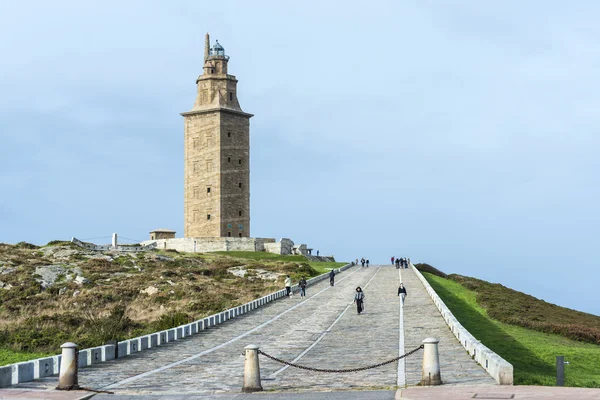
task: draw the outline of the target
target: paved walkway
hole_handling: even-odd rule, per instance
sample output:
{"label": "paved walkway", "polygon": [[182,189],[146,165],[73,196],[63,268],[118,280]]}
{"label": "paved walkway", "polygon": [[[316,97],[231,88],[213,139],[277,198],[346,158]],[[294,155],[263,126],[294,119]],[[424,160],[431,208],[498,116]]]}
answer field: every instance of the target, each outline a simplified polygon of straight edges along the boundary
{"label": "paved walkway", "polygon": [[[366,268],[355,267],[339,275],[333,288],[325,280],[309,288],[307,299],[297,296],[276,301],[255,311],[185,339],[117,360],[80,369],[79,384],[88,388],[113,390],[116,395],[98,395],[93,398],[151,398],[158,395],[173,398],[196,398],[226,394],[238,396],[241,389],[244,359],[242,352],[246,344],[258,344],[265,353],[306,366],[343,369],[364,366],[391,359],[400,353],[400,311],[397,289],[400,277],[398,270],[391,266]],[[409,350],[419,346],[424,337],[440,337],[442,379],[452,384],[495,383],[472,359],[451,334],[412,269],[400,271],[409,294],[404,310],[405,349]],[[261,372],[264,390],[289,391],[327,391],[343,389],[395,389],[398,381],[405,381],[411,386],[419,381],[422,355],[420,351],[406,360],[406,376],[402,364],[395,363],[363,372],[339,374],[314,373],[293,368],[282,369],[282,365],[261,357]],[[352,301],[356,286],[363,286],[366,297],[366,313],[358,316]],[[49,389],[57,385],[55,376],[20,385],[20,388]]]}

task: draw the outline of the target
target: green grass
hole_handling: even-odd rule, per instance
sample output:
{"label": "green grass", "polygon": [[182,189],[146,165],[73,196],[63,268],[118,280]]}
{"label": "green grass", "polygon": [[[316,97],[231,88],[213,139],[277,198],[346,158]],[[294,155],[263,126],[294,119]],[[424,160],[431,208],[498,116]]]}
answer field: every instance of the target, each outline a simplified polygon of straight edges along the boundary
{"label": "green grass", "polygon": [[303,255],[281,255],[265,252],[249,252],[241,251],[237,252],[231,251],[229,252],[215,252],[209,254],[217,254],[235,258],[246,259],[256,261],[281,261],[286,262],[307,263],[315,270],[321,274],[329,271],[332,269],[339,268],[347,264],[347,262],[322,262],[308,261]]}
{"label": "green grass", "polygon": [[[570,339],[560,335],[541,332],[501,322],[493,319],[488,315],[488,311],[479,305],[477,292],[466,288],[461,283],[427,273],[422,273],[462,325],[484,344],[512,364],[514,368],[514,383],[520,385],[542,385],[551,386],[555,385],[555,357],[562,354],[570,364],[565,367],[565,382],[566,386],[591,387],[600,388],[600,346]],[[504,303],[510,302],[508,298],[503,298]],[[521,312],[520,318],[528,318]]]}
{"label": "green grass", "polygon": [[273,261],[298,262],[305,262],[306,258],[301,255],[281,255],[272,253],[264,252],[237,251],[236,251],[213,252],[208,254],[218,254],[222,255],[236,258],[240,258],[259,261],[266,261],[264,260]]}
{"label": "green grass", "polygon": [[8,349],[0,348],[0,366],[26,361],[34,359],[47,357],[56,355],[57,354],[43,353],[16,352]]}
{"label": "green grass", "polygon": [[332,269],[337,269],[349,263],[345,262],[315,262],[311,261],[307,263],[314,269],[320,273],[320,274],[328,272]]}

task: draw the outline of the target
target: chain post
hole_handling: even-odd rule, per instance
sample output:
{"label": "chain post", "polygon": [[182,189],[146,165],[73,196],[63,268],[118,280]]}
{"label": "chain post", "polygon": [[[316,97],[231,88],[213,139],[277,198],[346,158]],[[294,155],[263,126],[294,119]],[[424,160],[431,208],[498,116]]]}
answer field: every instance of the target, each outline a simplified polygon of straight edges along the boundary
{"label": "chain post", "polygon": [[68,341],[61,346],[62,350],[59,379],[59,383],[56,389],[61,390],[74,390],[79,389],[78,380],[78,355],[77,344]]}
{"label": "chain post", "polygon": [[258,345],[249,345],[245,347],[245,354],[244,375],[242,391],[245,392],[255,392],[263,390],[261,383],[259,360],[259,355],[260,351]]}

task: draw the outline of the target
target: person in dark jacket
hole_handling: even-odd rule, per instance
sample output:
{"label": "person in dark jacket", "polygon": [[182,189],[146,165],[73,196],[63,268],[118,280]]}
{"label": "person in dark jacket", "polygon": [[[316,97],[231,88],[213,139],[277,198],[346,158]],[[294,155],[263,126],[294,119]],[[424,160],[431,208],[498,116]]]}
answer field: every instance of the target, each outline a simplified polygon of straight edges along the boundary
{"label": "person in dark jacket", "polygon": [[305,297],[306,295],[306,290],[307,282],[305,278],[303,277],[302,277],[299,282],[298,284],[300,288],[300,295],[301,297]]}
{"label": "person in dark jacket", "polygon": [[404,301],[407,295],[407,293],[406,289],[403,284],[404,283],[400,283],[400,285],[398,289],[398,296],[401,296],[402,302],[403,305],[404,303]]}
{"label": "person in dark jacket", "polygon": [[356,303],[357,307],[357,314],[361,314],[363,311],[363,302],[365,297],[364,293],[361,288],[362,287],[358,287],[357,286],[356,291],[354,298],[354,303]]}
{"label": "person in dark jacket", "polygon": [[333,269],[332,269],[329,274],[330,284],[330,286],[334,286],[335,273]]}

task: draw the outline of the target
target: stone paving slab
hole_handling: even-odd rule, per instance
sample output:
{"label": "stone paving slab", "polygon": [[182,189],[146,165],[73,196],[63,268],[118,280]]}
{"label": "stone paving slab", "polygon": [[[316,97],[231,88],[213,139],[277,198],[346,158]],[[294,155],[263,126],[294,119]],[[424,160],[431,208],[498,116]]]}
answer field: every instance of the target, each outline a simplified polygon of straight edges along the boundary
{"label": "stone paving slab", "polygon": [[13,389],[0,389],[0,400],[34,400],[38,399],[53,400],[85,400],[93,397],[96,393],[85,391],[68,391],[46,390]]}
{"label": "stone paving slab", "polygon": [[209,399],[222,400],[395,400],[396,390],[386,391],[378,390],[380,391],[344,391],[322,392],[312,392],[298,393],[294,392],[280,393],[267,392],[247,394],[196,395],[188,395],[168,396],[153,395],[149,396],[131,395],[99,395],[99,397],[94,397],[94,400],[187,400],[205,400]]}
{"label": "stone paving slab", "polygon": [[525,400],[547,400],[558,399],[563,400],[567,399],[580,400],[596,400],[600,399],[600,389],[530,386],[489,385],[479,386],[444,386],[434,387],[415,387],[399,390],[396,395],[396,399],[416,400],[427,399],[461,400],[472,399],[495,399],[500,400],[504,399]]}
{"label": "stone paving slab", "polygon": [[[408,295],[405,302],[404,315],[405,348],[410,349],[419,346],[425,337],[434,337],[440,340],[438,347],[442,382],[446,385],[493,385],[497,383],[475,360],[474,361],[452,333],[429,295],[411,267],[407,269],[401,269],[402,280],[407,290]],[[407,358],[406,363],[406,381],[409,386],[416,385],[420,382],[422,373],[422,359],[414,358]]]}

